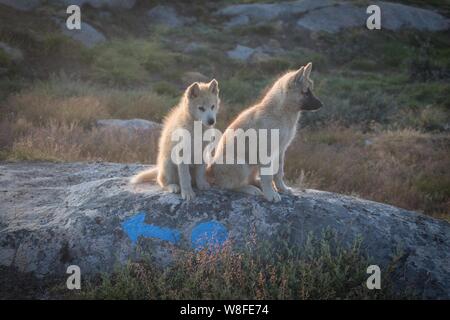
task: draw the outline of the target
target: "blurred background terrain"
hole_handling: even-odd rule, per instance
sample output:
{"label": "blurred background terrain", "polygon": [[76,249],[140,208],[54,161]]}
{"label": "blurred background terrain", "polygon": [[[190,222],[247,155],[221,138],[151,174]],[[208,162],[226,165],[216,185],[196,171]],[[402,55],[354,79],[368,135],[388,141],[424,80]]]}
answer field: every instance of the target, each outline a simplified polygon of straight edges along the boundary
{"label": "blurred background terrain", "polygon": [[[0,0],[0,160],[100,161],[153,163],[157,152],[158,125],[190,82],[217,79],[221,90],[222,106],[218,126],[221,130],[242,110],[258,100],[263,90],[282,73],[312,61],[316,94],[326,105],[319,112],[302,116],[300,129],[287,158],[287,178],[294,186],[325,190],[354,195],[418,211],[450,221],[450,44],[449,29],[450,1],[400,1],[396,2],[311,0],[295,1],[198,1],[194,3],[159,1],[46,0],[18,1]],[[82,31],[70,31],[65,28],[67,4],[81,4]],[[367,30],[365,8],[374,2],[382,7],[382,30]],[[135,128],[136,121],[118,126],[102,126],[101,119],[142,119],[151,121]]]}

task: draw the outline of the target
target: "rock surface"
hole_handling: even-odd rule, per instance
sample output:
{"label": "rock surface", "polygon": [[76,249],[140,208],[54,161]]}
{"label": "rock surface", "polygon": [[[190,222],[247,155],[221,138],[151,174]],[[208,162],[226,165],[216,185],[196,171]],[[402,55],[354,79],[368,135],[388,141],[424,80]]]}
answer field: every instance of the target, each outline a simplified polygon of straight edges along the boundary
{"label": "rock surface", "polygon": [[232,59],[237,61],[255,63],[259,63],[270,60],[272,56],[276,56],[278,54],[282,54],[284,51],[276,40],[270,39],[267,44],[253,48],[239,44],[238,43],[234,49],[227,51],[227,56]]}
{"label": "rock surface", "polygon": [[189,71],[182,74],[181,79],[184,87],[187,87],[194,82],[208,82],[212,80],[213,79],[210,79],[205,75],[199,72],[195,71]]}
{"label": "rock surface", "polygon": [[162,125],[156,122],[151,121],[143,119],[129,119],[125,120],[121,119],[103,119],[96,121],[97,126],[105,128],[121,128],[125,129],[144,130],[160,130],[162,127]]}
{"label": "rock surface", "polygon": [[349,245],[359,236],[363,236],[363,247],[374,262],[384,268],[400,251],[404,253],[399,261],[402,274],[394,280],[400,288],[417,289],[423,298],[450,298],[450,224],[409,211],[387,205],[332,193],[310,190],[283,197],[281,203],[271,204],[258,197],[217,190],[198,192],[195,200],[188,203],[182,201],[179,196],[163,192],[154,184],[131,187],[128,178],[145,166],[105,163],[0,163],[0,266],[12,267],[21,272],[32,272],[38,277],[44,278],[64,276],[68,265],[79,265],[83,274],[111,271],[115,266],[137,258],[142,254],[151,254],[162,263],[167,263],[172,246],[189,248],[199,243],[198,234],[211,227],[220,233],[221,239],[229,238],[238,247],[253,229],[263,239],[273,239],[282,228],[291,228],[290,243],[294,246],[302,244],[309,233],[318,234],[327,229],[334,230],[344,245]]}
{"label": "rock surface", "polygon": [[[345,29],[357,27],[365,27],[368,14],[366,13],[367,5],[354,4],[343,1],[321,0],[304,0],[289,2],[258,4],[241,4],[231,5],[219,10],[216,14],[229,20],[223,25],[227,28],[258,23],[265,23],[278,20],[288,23],[296,20],[295,24],[298,28],[316,32],[320,31],[335,33]],[[450,29],[449,19],[434,11],[401,4],[381,1],[376,1],[369,3],[380,6],[381,12],[381,28],[395,31],[403,28],[407,28],[425,31],[440,31]]]}
{"label": "rock surface", "polygon": [[250,20],[248,16],[246,15],[240,15],[232,17],[226,24],[225,22],[225,28],[228,29],[236,28],[237,27],[247,25],[250,23]]}
{"label": "rock surface", "polygon": [[81,29],[79,30],[75,29],[71,30],[68,29],[65,22],[62,22],[55,19],[55,22],[61,27],[62,33],[89,48],[93,47],[98,44],[105,42],[106,38],[103,33],[102,33],[86,22],[81,21]]}
{"label": "rock surface", "polygon": [[[381,12],[381,28],[396,31],[402,28],[416,29],[422,31],[437,31],[449,29],[449,20],[439,14],[429,10],[409,6],[401,4],[384,2],[374,2],[373,4],[379,5]],[[361,7],[350,4],[343,3],[332,7],[325,7],[307,13],[297,21],[297,26],[312,31],[323,31],[331,33],[335,33],[347,28],[360,27],[365,27],[367,18],[366,7]]]}
{"label": "rock surface", "polygon": [[150,22],[163,25],[172,28],[180,27],[188,23],[191,23],[195,21],[195,18],[185,17],[178,15],[174,8],[169,6],[159,5],[152,9],[147,12],[147,16],[150,18]]}
{"label": "rock surface", "polygon": [[42,1],[40,0],[0,0],[0,4],[8,6],[21,11],[30,11],[40,6]]}
{"label": "rock surface", "polygon": [[241,45],[237,45],[233,50],[226,51],[229,58],[236,60],[244,61],[248,60],[255,51],[255,49],[245,46]]}
{"label": "rock surface", "polygon": [[0,0],[0,4],[6,5],[18,10],[25,11],[29,11],[35,9],[43,4],[47,2],[58,5],[63,5],[67,6],[72,5],[79,5],[77,6],[89,5],[95,8],[100,8],[105,7],[117,9],[130,9],[135,6],[136,0],[51,0],[47,1],[37,0]]}
{"label": "rock surface", "polygon": [[181,50],[185,53],[194,53],[206,50],[208,50],[208,45],[204,43],[191,42],[187,45],[183,45],[183,48],[179,49]]}
{"label": "rock surface", "polygon": [[52,0],[52,2],[57,3],[61,3],[68,6],[69,5],[79,5],[77,6],[89,5],[95,8],[100,8],[104,7],[122,9],[129,9],[133,8],[136,2],[136,0]]}
{"label": "rock surface", "polygon": [[301,14],[319,8],[334,5],[335,1],[331,0],[303,0],[299,1],[274,3],[269,3],[261,4],[257,3],[253,4],[241,4],[231,5],[219,10],[216,15],[232,18],[246,16],[251,22],[265,22],[281,18],[288,18],[292,16]]}
{"label": "rock surface", "polygon": [[23,54],[21,50],[17,48],[12,47],[6,43],[2,42],[0,42],[0,50],[4,52],[8,57],[11,61],[16,62],[16,63],[21,61],[22,59],[23,61]]}

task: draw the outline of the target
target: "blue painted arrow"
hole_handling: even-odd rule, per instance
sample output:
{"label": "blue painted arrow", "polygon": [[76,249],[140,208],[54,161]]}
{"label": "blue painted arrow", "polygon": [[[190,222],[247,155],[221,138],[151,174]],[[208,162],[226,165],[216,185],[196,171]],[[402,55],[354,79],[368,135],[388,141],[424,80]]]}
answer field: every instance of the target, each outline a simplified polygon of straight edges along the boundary
{"label": "blue painted arrow", "polygon": [[[134,246],[137,242],[139,237],[155,238],[171,242],[173,244],[177,244],[181,237],[181,232],[175,229],[148,224],[144,223],[146,214],[145,212],[141,212],[127,219],[121,224],[124,230],[131,240]],[[226,228],[219,222],[213,220],[211,221],[203,222],[193,228],[191,235],[191,244],[194,249],[199,250],[206,248],[210,249],[221,245],[228,239],[228,233]]]}
{"label": "blue painted arrow", "polygon": [[144,223],[145,218],[146,214],[142,212],[136,215],[129,218],[122,223],[122,226],[125,232],[127,233],[131,240],[133,245],[138,241],[139,236],[161,239],[176,244],[180,239],[181,235],[179,231],[174,229],[166,228]]}

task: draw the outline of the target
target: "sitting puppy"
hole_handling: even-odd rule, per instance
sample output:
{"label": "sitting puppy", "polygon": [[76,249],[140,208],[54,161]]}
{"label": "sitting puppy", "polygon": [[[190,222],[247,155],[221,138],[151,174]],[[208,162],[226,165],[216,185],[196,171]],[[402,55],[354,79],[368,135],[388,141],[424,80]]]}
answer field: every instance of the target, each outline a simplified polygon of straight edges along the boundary
{"label": "sitting puppy", "polygon": [[[206,164],[188,164],[184,163],[176,164],[172,161],[171,154],[174,147],[178,142],[172,140],[172,133],[178,129],[183,129],[188,131],[193,139],[194,121],[201,121],[202,125],[206,127],[213,127],[216,122],[216,115],[219,109],[219,92],[218,83],[215,79],[208,83],[200,83],[196,82],[190,85],[186,90],[181,100],[177,106],[173,108],[164,121],[161,136],[159,142],[159,150],[156,168],[141,172],[132,178],[131,183],[135,184],[150,181],[156,178],[159,185],[164,189],[170,192],[177,193],[181,193],[182,199],[189,200],[194,198],[195,194],[192,188],[191,177],[191,168],[194,174],[192,179],[198,189],[202,190],[210,188],[205,176]],[[195,145],[193,141],[190,145]]]}
{"label": "sitting puppy", "polygon": [[[284,158],[286,150],[296,134],[297,123],[302,111],[313,111],[322,107],[322,103],[313,95],[313,81],[309,79],[313,64],[309,63],[298,70],[289,72],[278,79],[259,103],[243,111],[227,128],[237,133],[233,136],[223,135],[218,143],[212,164],[208,168],[208,175],[215,184],[220,187],[254,195],[263,194],[268,201],[277,202],[281,200],[279,192],[291,193],[290,189],[283,180],[284,172]],[[223,157],[224,151],[229,150],[227,145],[231,145],[230,150],[235,145],[233,139],[239,139],[239,135],[244,135],[247,129],[265,129],[269,131],[273,129],[279,130],[279,140],[278,149],[275,153],[279,170],[274,174],[261,174],[262,163],[258,157],[256,164],[245,163],[241,164],[237,162],[234,154],[234,164],[222,163],[219,157]]]}

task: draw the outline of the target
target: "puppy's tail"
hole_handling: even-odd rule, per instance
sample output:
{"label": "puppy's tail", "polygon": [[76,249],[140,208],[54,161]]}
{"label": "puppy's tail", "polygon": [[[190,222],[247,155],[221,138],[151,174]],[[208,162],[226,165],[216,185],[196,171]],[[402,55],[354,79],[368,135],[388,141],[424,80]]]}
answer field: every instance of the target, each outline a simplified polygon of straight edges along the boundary
{"label": "puppy's tail", "polygon": [[215,184],[215,179],[216,181],[213,171],[212,167],[211,165],[207,167],[206,172],[206,178],[209,183],[213,185]]}
{"label": "puppy's tail", "polygon": [[156,167],[141,172],[131,178],[130,182],[131,184],[135,184],[153,181],[157,176],[158,174],[158,168]]}

